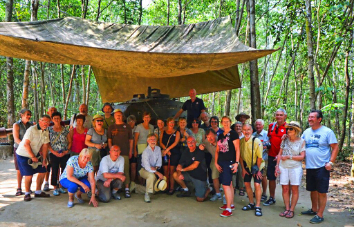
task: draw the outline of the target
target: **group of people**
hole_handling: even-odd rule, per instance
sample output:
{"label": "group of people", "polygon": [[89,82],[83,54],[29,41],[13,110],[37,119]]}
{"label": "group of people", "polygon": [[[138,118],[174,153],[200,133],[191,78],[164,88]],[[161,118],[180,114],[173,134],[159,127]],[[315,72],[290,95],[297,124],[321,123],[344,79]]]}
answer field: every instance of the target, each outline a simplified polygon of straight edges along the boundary
{"label": "group of people", "polygon": [[[194,191],[198,202],[206,201],[212,191],[211,201],[223,200],[221,217],[229,217],[235,208],[234,203],[235,190],[239,190],[240,197],[246,192],[250,203],[242,208],[243,211],[254,210],[255,216],[262,216],[261,200],[266,207],[275,204],[276,179],[281,183],[285,210],[278,215],[288,218],[294,217],[303,172],[302,161],[306,159],[306,189],[311,192],[312,208],[301,213],[314,216],[309,222],[318,224],[324,220],[323,215],[326,204],[330,173],[338,152],[337,140],[332,130],[321,124],[323,117],[322,112],[318,110],[311,111],[308,118],[309,128],[302,133],[300,123],[293,121],[286,123],[287,112],[283,109],[278,109],[275,113],[275,122],[269,124],[268,131],[264,130],[264,120],[256,119],[254,126],[245,122],[251,117],[242,112],[236,116],[237,122],[233,125],[230,117],[226,116],[222,117],[220,122],[217,116],[209,117],[202,99],[197,98],[195,89],[190,89],[189,98],[175,116],[165,120],[157,119],[157,128],[150,124],[151,118],[150,113],[143,113],[143,122],[136,126],[136,118],[131,115],[124,121],[123,112],[119,109],[114,109],[109,103],[105,103],[102,109],[103,115],[89,116],[87,106],[83,103],[79,109],[80,113],[71,117],[70,130],[64,126],[61,114],[52,106],[48,111],[48,115],[43,115],[35,126],[30,122],[31,111],[27,109],[20,110],[20,120],[14,124],[13,131],[15,142],[15,163],[17,171],[18,187],[16,195],[22,195],[21,182],[25,176],[25,201],[32,200],[30,188],[33,175],[37,173],[37,186],[33,197],[50,197],[41,190],[44,181],[44,191],[48,190],[48,176],[51,171],[51,184],[54,188],[53,195],[69,193],[68,207],[74,207],[74,199],[83,204],[82,193],[87,193],[93,206],[98,206],[97,198],[102,202],[107,202],[112,199],[121,200],[119,191],[123,191],[124,197],[129,199],[137,186],[145,185],[145,202],[151,202],[151,195],[158,191],[163,191],[172,196],[178,190],[177,197],[190,197]],[[187,118],[179,116],[187,110]],[[268,182],[270,196],[266,195]],[[252,178],[254,182],[254,190],[251,185]],[[224,193],[222,197],[220,184]]]}

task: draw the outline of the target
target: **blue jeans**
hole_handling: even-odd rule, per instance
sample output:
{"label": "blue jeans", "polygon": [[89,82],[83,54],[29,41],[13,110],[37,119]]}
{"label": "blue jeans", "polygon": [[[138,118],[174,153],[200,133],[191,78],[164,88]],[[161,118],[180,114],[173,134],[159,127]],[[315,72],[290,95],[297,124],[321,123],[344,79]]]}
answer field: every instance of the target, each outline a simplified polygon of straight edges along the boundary
{"label": "blue jeans", "polygon": [[[66,178],[65,178],[61,180],[60,179],[60,184],[65,188],[71,193],[76,193],[79,187],[81,192],[85,193],[85,191],[82,187],[75,183],[71,181]],[[91,188],[90,184],[87,178],[87,176],[77,179],[82,182],[90,188]]]}

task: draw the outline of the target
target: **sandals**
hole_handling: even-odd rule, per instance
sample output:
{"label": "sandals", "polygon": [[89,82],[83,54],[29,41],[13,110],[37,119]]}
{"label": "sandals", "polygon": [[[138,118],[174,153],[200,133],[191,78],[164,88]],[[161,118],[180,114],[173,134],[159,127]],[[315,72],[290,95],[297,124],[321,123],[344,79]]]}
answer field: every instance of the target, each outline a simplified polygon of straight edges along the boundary
{"label": "sandals", "polygon": [[293,218],[294,216],[294,211],[290,211],[290,209],[288,213],[287,213],[285,217],[288,218]]}
{"label": "sandals", "polygon": [[248,204],[248,205],[243,207],[242,210],[245,211],[251,210],[255,209],[255,204],[250,204],[252,203]]}
{"label": "sandals", "polygon": [[18,196],[23,195],[22,189],[21,188],[17,188],[17,191],[15,195]]}
{"label": "sandals", "polygon": [[286,210],[282,212],[278,215],[281,217],[284,217],[288,214],[290,210]]}
{"label": "sandals", "polygon": [[262,216],[262,209],[259,207],[255,207],[255,216],[259,216],[258,217]]}
{"label": "sandals", "polygon": [[240,189],[239,192],[239,196],[245,196],[245,192],[244,189]]}

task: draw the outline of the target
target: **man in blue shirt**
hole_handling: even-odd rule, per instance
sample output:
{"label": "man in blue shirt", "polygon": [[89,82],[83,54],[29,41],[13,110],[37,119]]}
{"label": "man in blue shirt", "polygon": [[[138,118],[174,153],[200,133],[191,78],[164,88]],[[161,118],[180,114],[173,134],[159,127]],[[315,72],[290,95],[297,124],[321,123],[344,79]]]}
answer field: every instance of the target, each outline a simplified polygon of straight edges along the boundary
{"label": "man in blue shirt", "polygon": [[312,208],[307,211],[302,212],[302,214],[309,215],[316,215],[309,222],[313,224],[317,224],[324,221],[323,214],[327,200],[327,194],[329,186],[330,171],[333,171],[333,163],[335,162],[338,152],[338,143],[333,131],[325,126],[321,125],[323,117],[321,110],[314,110],[309,114],[308,121],[310,128],[305,130],[302,136],[306,143],[306,189],[311,192],[311,196]]}
{"label": "man in blue shirt", "polygon": [[179,110],[174,117],[174,119],[178,119],[179,116],[185,111],[187,111],[187,126],[188,128],[192,128],[192,124],[193,120],[197,118],[200,119],[200,116],[202,112],[205,112],[206,108],[202,99],[196,97],[197,94],[195,89],[191,89],[189,92],[189,95],[191,99],[188,100],[183,104],[182,109]]}

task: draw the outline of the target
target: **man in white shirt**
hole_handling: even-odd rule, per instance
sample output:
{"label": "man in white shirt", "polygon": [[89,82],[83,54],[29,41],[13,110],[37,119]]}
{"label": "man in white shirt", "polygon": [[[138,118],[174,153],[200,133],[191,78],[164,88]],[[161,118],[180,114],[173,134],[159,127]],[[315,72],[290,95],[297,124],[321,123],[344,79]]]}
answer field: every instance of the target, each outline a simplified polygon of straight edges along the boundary
{"label": "man in white shirt", "polygon": [[159,146],[156,146],[157,140],[156,135],[154,134],[149,134],[147,138],[148,145],[145,149],[142,154],[142,167],[139,172],[140,176],[145,179],[146,179],[146,191],[144,200],[148,203],[150,202],[150,198],[149,193],[153,193],[154,187],[154,182],[158,179],[155,177],[157,177],[162,180],[164,178],[163,174],[157,171],[162,165],[162,163],[161,150]]}
{"label": "man in white shirt", "polygon": [[[46,130],[49,125],[51,120],[48,115],[43,115],[39,120],[38,124],[30,127],[26,132],[16,151],[18,159],[18,163],[20,171],[22,176],[25,176],[25,192],[24,201],[31,201],[30,190],[32,179],[34,174],[38,173],[36,182],[36,186],[35,197],[49,197],[50,195],[45,193],[41,191],[41,186],[43,182],[45,176],[47,164],[47,154],[49,141],[49,134],[48,130]],[[42,155],[41,157],[40,152]]]}
{"label": "man in white shirt", "polygon": [[121,151],[118,145],[113,145],[110,150],[110,155],[106,155],[106,156],[102,158],[98,172],[96,177],[97,183],[97,188],[99,193],[99,197],[100,201],[105,202],[109,202],[112,197],[117,200],[121,199],[120,195],[118,195],[118,191],[122,186],[123,182],[125,181],[124,170],[124,158],[120,155]]}

